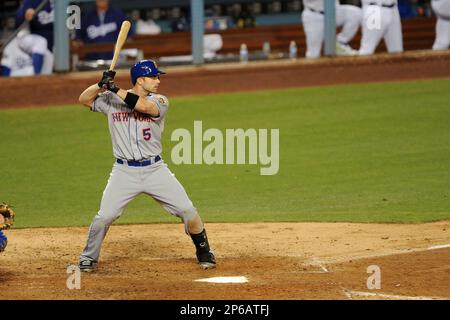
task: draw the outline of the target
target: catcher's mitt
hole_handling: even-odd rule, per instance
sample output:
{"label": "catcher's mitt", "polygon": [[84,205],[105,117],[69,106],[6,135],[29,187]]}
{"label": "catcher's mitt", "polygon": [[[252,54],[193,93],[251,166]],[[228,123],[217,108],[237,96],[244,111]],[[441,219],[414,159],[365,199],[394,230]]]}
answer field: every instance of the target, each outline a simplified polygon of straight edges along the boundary
{"label": "catcher's mitt", "polygon": [[8,229],[14,224],[14,220],[15,214],[11,207],[7,204],[6,203],[2,203],[1,205],[0,203],[0,230]]}

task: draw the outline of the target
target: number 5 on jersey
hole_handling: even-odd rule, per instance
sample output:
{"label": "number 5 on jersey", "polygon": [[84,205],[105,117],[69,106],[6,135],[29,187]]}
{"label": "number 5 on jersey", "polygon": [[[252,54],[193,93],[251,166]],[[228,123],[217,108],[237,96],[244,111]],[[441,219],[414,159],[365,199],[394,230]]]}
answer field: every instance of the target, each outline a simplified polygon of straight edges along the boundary
{"label": "number 5 on jersey", "polygon": [[151,139],[151,135],[150,128],[147,128],[142,130],[143,134],[143,137],[145,141],[149,141]]}

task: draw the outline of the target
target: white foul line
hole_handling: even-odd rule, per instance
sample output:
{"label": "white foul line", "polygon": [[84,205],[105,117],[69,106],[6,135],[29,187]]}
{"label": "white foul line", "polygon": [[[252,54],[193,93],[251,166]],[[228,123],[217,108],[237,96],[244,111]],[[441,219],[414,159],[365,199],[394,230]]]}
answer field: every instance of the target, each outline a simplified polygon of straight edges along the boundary
{"label": "white foul line", "polygon": [[437,249],[450,248],[450,244],[446,244],[442,245],[437,245],[429,247],[427,250],[433,250]]}
{"label": "white foul line", "polygon": [[347,296],[351,300],[353,296],[368,297],[377,297],[389,299],[406,300],[450,300],[447,298],[435,297],[415,296],[411,296],[391,295],[379,293],[364,292],[348,290],[347,289],[343,289],[343,294]]}
{"label": "white foul line", "polygon": [[351,257],[344,257],[340,257],[337,259],[333,259],[329,261],[326,262],[329,264],[336,264],[345,262],[349,260],[360,260],[374,258],[378,258],[397,255],[413,253],[422,252],[430,250],[434,250],[441,249],[450,248],[450,244],[443,244],[441,245],[437,245],[428,247],[404,249],[405,250],[397,250],[389,252],[377,254],[364,255]]}
{"label": "white foul line", "polygon": [[314,257],[312,260],[312,261],[311,265],[320,267],[322,269],[323,273],[329,273],[329,271],[325,266],[322,261],[321,262],[318,258]]}

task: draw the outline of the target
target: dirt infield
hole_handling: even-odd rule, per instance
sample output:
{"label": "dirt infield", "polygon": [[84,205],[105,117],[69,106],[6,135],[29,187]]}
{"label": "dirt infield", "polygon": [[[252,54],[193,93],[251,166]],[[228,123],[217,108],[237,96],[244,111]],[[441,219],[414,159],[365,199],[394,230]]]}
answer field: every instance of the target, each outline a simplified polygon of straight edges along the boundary
{"label": "dirt infield", "polygon": [[[104,244],[99,269],[94,273],[81,275],[81,289],[69,290],[66,285],[68,265],[76,264],[86,240],[88,228],[43,228],[6,231],[9,241],[6,251],[0,254],[0,290],[2,297],[12,299],[349,299],[450,299],[450,221],[423,224],[282,223],[208,224],[208,234],[218,259],[218,267],[213,270],[202,271],[196,263],[194,248],[181,225],[169,224],[122,226],[112,226]],[[306,60],[254,63],[244,66],[235,64],[192,68],[170,68],[160,89],[170,97],[197,94],[351,83],[450,77],[450,53],[414,52],[401,55],[334,59],[322,59],[312,62]],[[88,85],[97,81],[98,73],[80,73],[45,77],[0,79],[0,91],[5,99],[0,100],[0,108],[11,108],[74,104],[81,91]],[[245,276],[249,282],[241,284],[214,284],[194,281],[199,279],[220,276]],[[367,289],[367,268],[372,265],[380,266],[381,274],[381,289]],[[118,84],[126,87],[128,80],[127,71],[119,71]]]}
{"label": "dirt infield", "polygon": [[[194,249],[181,224],[118,226],[112,226],[104,244],[99,269],[94,273],[81,275],[81,289],[69,290],[66,286],[68,265],[76,263],[84,244],[88,228],[27,229],[7,231],[10,241],[7,250],[0,256],[0,288],[3,297],[14,299],[348,299],[450,299],[450,221],[436,223],[404,225],[394,224],[303,223],[208,224],[210,240],[215,249],[219,266],[213,270],[201,270],[196,263]],[[371,265],[378,265],[381,271],[381,290],[371,290],[367,289],[367,268]],[[194,280],[221,276],[246,276],[249,283],[235,284],[202,283]],[[445,245],[440,250],[436,245]]]}
{"label": "dirt infield", "polygon": [[[304,59],[276,61],[256,62],[243,65],[234,63],[230,64],[208,65],[200,67],[177,67],[169,68],[160,87],[160,92],[170,97],[201,94],[208,94],[241,91],[327,85],[366,82],[374,82],[419,79],[450,77],[450,52],[415,51],[397,55],[380,54],[372,57],[336,58],[330,59],[326,58],[310,61]],[[78,104],[78,96],[88,85],[98,82],[101,72],[86,72],[59,75],[21,78],[0,79],[0,95],[7,98],[0,100],[0,108],[10,108],[72,104]],[[120,70],[116,78],[118,85],[125,88],[130,87],[128,70]]]}

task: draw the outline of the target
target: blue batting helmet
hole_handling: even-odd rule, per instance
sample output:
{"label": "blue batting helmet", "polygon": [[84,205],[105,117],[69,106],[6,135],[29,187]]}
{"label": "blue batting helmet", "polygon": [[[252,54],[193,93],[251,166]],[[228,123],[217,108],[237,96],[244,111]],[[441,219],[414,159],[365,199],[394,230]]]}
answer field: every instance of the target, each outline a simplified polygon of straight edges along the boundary
{"label": "blue batting helmet", "polygon": [[138,77],[151,77],[158,76],[161,74],[165,74],[165,72],[163,71],[158,69],[156,63],[152,60],[142,60],[137,63],[132,67],[130,71],[132,84],[135,85]]}

